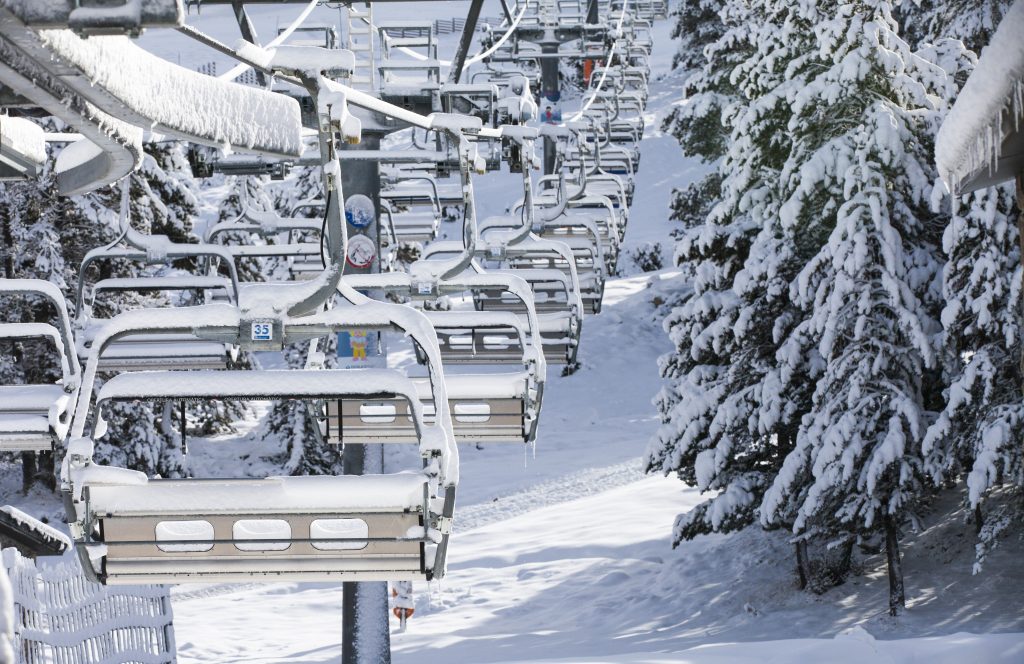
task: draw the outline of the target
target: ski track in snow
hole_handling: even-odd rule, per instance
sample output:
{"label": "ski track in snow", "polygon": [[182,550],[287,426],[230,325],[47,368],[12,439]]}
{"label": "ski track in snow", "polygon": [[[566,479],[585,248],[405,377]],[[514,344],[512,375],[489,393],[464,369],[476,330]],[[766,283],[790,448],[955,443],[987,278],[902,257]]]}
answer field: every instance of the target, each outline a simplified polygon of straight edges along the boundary
{"label": "ski track in snow", "polygon": [[553,480],[545,481],[527,489],[493,499],[494,501],[458,508],[455,527],[461,532],[470,531],[499,521],[508,519],[540,508],[567,502],[613,489],[645,478],[641,468],[641,459],[636,459],[606,467],[584,469]]}

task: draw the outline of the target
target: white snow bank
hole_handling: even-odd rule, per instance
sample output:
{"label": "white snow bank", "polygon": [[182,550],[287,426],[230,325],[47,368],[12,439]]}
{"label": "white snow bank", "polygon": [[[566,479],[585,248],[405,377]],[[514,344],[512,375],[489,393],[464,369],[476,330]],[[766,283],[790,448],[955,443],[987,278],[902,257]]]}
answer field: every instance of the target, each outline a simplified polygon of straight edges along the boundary
{"label": "white snow bank", "polygon": [[[98,36],[83,40],[68,30],[45,30],[39,32],[41,41],[58,56],[80,70],[93,85],[96,91],[79,90],[100,107],[118,117],[179,138],[275,155],[298,156],[302,153],[301,122],[298,102],[286,96],[213,78],[181,67],[155,56],[140,48],[127,38],[118,36]],[[117,114],[110,101],[111,96],[125,108]]]}
{"label": "white snow bank", "polygon": [[[1006,14],[964,86],[938,134],[936,144],[936,158],[940,173],[951,190],[960,194],[966,180],[987,166],[991,175],[996,171],[996,163],[1003,154],[1004,142],[1011,132],[1020,132],[1024,123],[1024,0],[1017,0]],[[1005,179],[1012,177],[1011,171]]]}
{"label": "white snow bank", "polygon": [[0,116],[0,151],[5,154],[9,151],[16,155],[37,165],[43,164],[46,160],[45,139],[43,129],[27,119],[5,116]]}
{"label": "white snow bank", "polygon": [[633,653],[614,657],[517,660],[518,664],[763,664],[767,663],[792,664],[803,662],[826,662],[830,664],[917,664],[922,661],[931,664],[960,664],[964,662],[984,662],[988,664],[1018,663],[1024,654],[1024,634],[973,635],[960,633],[942,637],[908,639],[891,641],[877,641],[863,628],[855,627],[838,635],[833,639],[797,639],[762,642],[709,644],[674,653]]}

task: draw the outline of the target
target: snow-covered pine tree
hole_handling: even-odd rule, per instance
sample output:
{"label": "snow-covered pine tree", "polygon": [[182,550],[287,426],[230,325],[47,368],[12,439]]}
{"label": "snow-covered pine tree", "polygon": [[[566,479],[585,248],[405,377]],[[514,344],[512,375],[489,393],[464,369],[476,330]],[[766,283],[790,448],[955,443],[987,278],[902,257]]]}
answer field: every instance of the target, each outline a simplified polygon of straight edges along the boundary
{"label": "snow-covered pine tree", "polygon": [[[1024,523],[1024,506],[1018,497],[1024,488],[1024,402],[1020,396],[1024,377],[1021,371],[1021,269],[1017,203],[1013,183],[977,191],[952,203],[952,217],[943,236],[943,247],[948,259],[943,272],[943,290],[946,302],[942,313],[945,380],[944,407],[924,438],[925,469],[939,485],[966,479],[968,505],[972,508],[978,535],[976,570],[1010,525]],[[940,63],[955,83],[944,101],[948,107],[976,64],[976,56],[955,40],[940,40],[924,49],[933,61]],[[993,490],[1001,494],[992,511],[981,507]],[[969,41],[982,41],[989,30],[986,25],[980,34],[967,35]],[[993,520],[987,524],[989,510]]]}
{"label": "snow-covered pine tree", "polygon": [[[680,41],[673,67],[686,74],[681,102],[663,119],[663,129],[675,136],[686,155],[699,157],[707,163],[714,163],[725,154],[730,131],[723,123],[723,111],[738,95],[729,76],[737,63],[742,61],[753,47],[746,38],[747,4],[728,0],[688,0],[680,7],[678,20],[673,33]],[[674,191],[671,204],[672,218],[683,223],[679,233],[702,224],[721,195],[721,173],[714,168],[708,175],[684,188]],[[689,261],[677,255],[676,262],[686,268]]]}
{"label": "snow-covered pine tree", "polygon": [[678,42],[677,51],[673,58],[673,69],[681,69],[686,72],[702,69],[705,63],[704,49],[718,40],[724,31],[724,25],[719,14],[727,0],[682,0],[675,12],[676,20],[670,37]]}
{"label": "snow-covered pine tree", "polygon": [[[260,433],[261,437],[283,440],[285,445],[281,458],[277,460],[281,465],[283,473],[293,475],[341,474],[343,468],[342,447],[323,442],[313,427],[317,426],[310,417],[309,405],[298,401],[279,401],[273,405]],[[309,343],[291,345],[285,348],[284,357],[290,369],[301,369],[305,365]],[[325,365],[327,369],[335,367],[335,355],[336,341],[332,339],[325,346],[321,342],[321,350],[325,355]]]}
{"label": "snow-covered pine tree", "polygon": [[789,150],[786,129],[790,111],[784,88],[799,84],[810,61],[809,26],[783,6],[777,9],[769,3],[750,13],[727,38],[733,48],[742,41],[749,45],[746,56],[726,74],[738,97],[728,108],[724,120],[730,130],[729,149],[719,165],[722,198],[702,226],[683,233],[679,246],[687,260],[699,259],[692,297],[672,313],[666,323],[678,352],[662,359],[663,374],[674,380],[658,399],[665,423],[648,451],[648,469],[674,473],[702,490],[715,490],[718,495],[677,518],[674,536],[675,543],[706,533],[731,531],[757,522],[755,510],[778,468],[795,431],[793,406],[766,381],[771,375],[778,345],[791,323],[788,283],[802,264],[794,261],[792,248],[785,243],[778,221],[780,173]]}
{"label": "snow-covered pine tree", "polygon": [[[120,189],[127,183],[129,187],[129,219],[134,229],[147,235],[165,235],[175,242],[194,241],[192,223],[198,203],[182,147],[178,144],[147,145],[141,168],[117,186],[75,199],[79,205],[88,208],[95,221],[113,236],[120,207]],[[109,425],[108,434],[97,442],[95,456],[97,461],[130,468],[161,477],[181,477],[188,474],[180,433],[166,419],[162,405],[146,403],[118,403],[110,405],[104,415]],[[122,311],[143,307],[160,307],[191,302],[189,294],[172,294],[171,300],[158,294],[115,293],[94,305],[94,312],[101,317],[110,317]],[[161,274],[178,269],[194,271],[199,267],[186,260],[170,267],[115,264],[101,267],[103,273],[137,276],[144,274]],[[227,414],[203,408],[203,418],[215,430],[226,426]],[[97,278],[96,273],[79,276],[90,281]]]}
{"label": "snow-covered pine tree", "polygon": [[898,21],[904,28],[904,39],[915,49],[927,43],[935,43],[944,38],[961,40],[967,48],[978,54],[989,41],[1013,0],[902,0],[894,13]]}
{"label": "snow-covered pine tree", "polygon": [[[229,221],[237,219],[245,207],[268,211],[275,209],[265,189],[266,183],[261,176],[230,176],[227,194],[218,206],[218,215],[216,222]],[[236,259],[236,268],[240,280],[249,282],[256,281],[265,281],[272,273],[276,266],[270,260],[263,265],[258,258],[247,258]],[[222,235],[218,242],[229,245],[251,244],[255,238],[233,233]]]}
{"label": "snow-covered pine tree", "polygon": [[947,83],[945,72],[915,56],[899,36],[889,0],[806,0],[797,6],[814,25],[819,57],[827,64],[803,88],[792,91],[793,118],[789,128],[795,142],[784,174],[795,185],[782,210],[782,221],[796,236],[822,245],[792,286],[791,297],[806,313],[780,354],[780,362],[799,368],[811,361],[819,364],[811,409],[803,418],[792,450],[762,504],[763,525],[791,520],[796,534],[885,533],[890,585],[889,611],[895,615],[905,604],[899,546],[899,528],[928,493],[920,442],[930,418],[927,403],[936,389],[924,376],[935,365],[934,338],[938,328],[940,219],[929,209],[935,177],[932,141],[937,117],[932,90]]}

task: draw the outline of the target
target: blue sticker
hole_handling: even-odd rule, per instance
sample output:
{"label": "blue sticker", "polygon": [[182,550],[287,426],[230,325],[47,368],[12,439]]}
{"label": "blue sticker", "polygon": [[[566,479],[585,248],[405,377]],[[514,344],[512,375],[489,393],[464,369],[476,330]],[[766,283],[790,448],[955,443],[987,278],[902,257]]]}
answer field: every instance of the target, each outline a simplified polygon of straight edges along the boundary
{"label": "blue sticker", "polygon": [[370,226],[375,220],[376,216],[372,200],[367,196],[360,194],[351,195],[346,201],[345,206],[345,211],[346,221],[352,226],[358,229],[364,229]]}

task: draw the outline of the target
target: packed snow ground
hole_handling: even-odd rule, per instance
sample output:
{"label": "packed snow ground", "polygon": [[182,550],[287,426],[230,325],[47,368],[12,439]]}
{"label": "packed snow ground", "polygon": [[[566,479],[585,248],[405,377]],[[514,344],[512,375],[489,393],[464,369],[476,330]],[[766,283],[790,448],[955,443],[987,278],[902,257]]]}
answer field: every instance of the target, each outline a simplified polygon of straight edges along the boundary
{"label": "packed snow ground", "polygon": [[[644,477],[639,460],[658,423],[651,399],[660,387],[655,360],[670,347],[660,325],[659,303],[669,291],[683,287],[674,269],[637,275],[623,257],[624,276],[608,282],[603,314],[585,320],[579,372],[566,378],[550,372],[536,453],[520,446],[462,447],[461,483],[447,577],[442,583],[416,585],[416,612],[406,632],[392,636],[395,663],[549,662],[638,664],[772,662],[1015,662],[1024,660],[1024,573],[1019,564],[1024,548],[1019,540],[1008,541],[990,557],[985,573],[972,577],[973,533],[951,500],[926,519],[926,530],[904,541],[909,610],[898,620],[884,616],[886,581],[881,556],[864,558],[864,574],[819,597],[795,590],[791,548],[783,533],[750,532],[702,538],[673,550],[669,542],[674,516],[702,499],[674,478]],[[180,586],[173,591],[179,662],[313,663],[339,661],[341,645],[341,590],[339,584],[278,584]],[[674,140],[659,131],[659,120],[679,94],[679,78],[667,74],[674,47],[669,37],[671,20],[655,26],[655,53],[647,132],[625,250],[661,241],[667,263],[671,254],[667,213],[671,190],[699,177],[706,167],[683,158]],[[257,443],[250,437],[267,409],[258,405],[234,436],[190,441],[192,468],[203,475],[259,475],[273,472],[265,460],[281,450],[272,441]],[[13,494],[19,478],[16,465],[0,469],[4,498],[35,514],[59,515],[58,501],[38,489],[24,499]],[[506,176],[478,178],[478,199],[483,215],[500,212],[512,190]],[[424,10],[442,18],[460,14],[459,3],[437,3]],[[155,30],[149,48],[172,60],[177,41],[158,42]],[[254,8],[258,31],[273,33],[268,7]],[[203,10],[216,35],[218,13],[228,8],[210,7]],[[188,67],[214,59],[185,52]],[[483,14],[497,15],[499,4],[488,0]]]}

